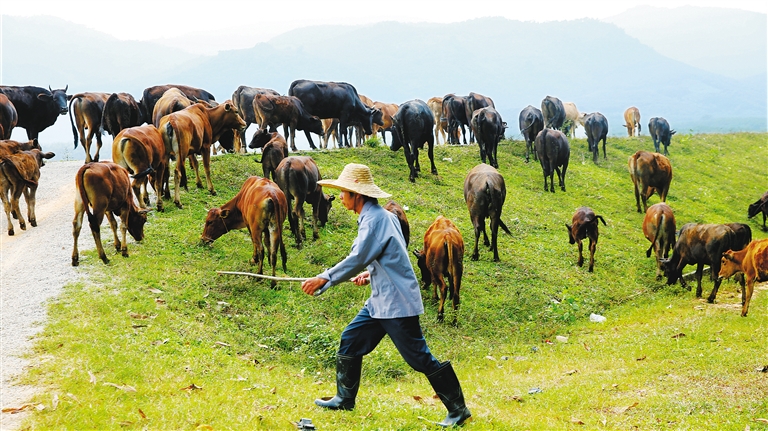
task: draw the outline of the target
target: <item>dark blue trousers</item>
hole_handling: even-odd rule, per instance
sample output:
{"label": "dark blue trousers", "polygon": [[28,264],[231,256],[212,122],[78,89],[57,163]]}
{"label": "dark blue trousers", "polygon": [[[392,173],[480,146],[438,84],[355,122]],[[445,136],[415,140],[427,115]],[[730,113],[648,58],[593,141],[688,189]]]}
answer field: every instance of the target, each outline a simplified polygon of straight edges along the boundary
{"label": "dark blue trousers", "polygon": [[383,319],[376,319],[371,317],[367,309],[364,306],[354,319],[350,322],[342,333],[338,354],[351,357],[363,356],[373,351],[385,335],[389,336],[405,361],[416,371],[427,374],[431,374],[440,368],[440,363],[430,352],[422,333],[419,322],[419,316],[415,316],[403,318]]}

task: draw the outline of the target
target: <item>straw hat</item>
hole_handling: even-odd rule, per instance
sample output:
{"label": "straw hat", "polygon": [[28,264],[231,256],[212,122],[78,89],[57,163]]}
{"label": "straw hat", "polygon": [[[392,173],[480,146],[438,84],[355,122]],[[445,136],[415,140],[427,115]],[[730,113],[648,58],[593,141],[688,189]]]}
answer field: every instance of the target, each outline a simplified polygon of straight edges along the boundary
{"label": "straw hat", "polygon": [[360,164],[350,163],[345,166],[338,179],[334,180],[321,180],[317,182],[322,186],[339,189],[356,193],[374,198],[386,198],[391,197],[391,194],[385,192],[374,184],[372,175],[368,166]]}

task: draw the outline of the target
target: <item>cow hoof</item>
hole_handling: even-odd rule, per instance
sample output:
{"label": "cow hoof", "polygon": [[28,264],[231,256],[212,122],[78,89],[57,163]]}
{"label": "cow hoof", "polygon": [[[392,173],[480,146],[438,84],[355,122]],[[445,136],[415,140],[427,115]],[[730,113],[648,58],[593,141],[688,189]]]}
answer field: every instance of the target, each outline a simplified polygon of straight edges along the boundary
{"label": "cow hoof", "polygon": [[71,265],[74,266],[78,266],[79,264],[79,257],[73,257],[72,260]]}
{"label": "cow hoof", "polygon": [[179,209],[183,209],[183,205],[179,202],[174,202],[177,208]]}
{"label": "cow hoof", "polygon": [[204,187],[202,183],[196,183],[196,187],[199,189],[203,189]]}
{"label": "cow hoof", "polygon": [[100,256],[100,257],[104,264],[109,264],[109,259],[105,256]]}
{"label": "cow hoof", "polygon": [[31,219],[30,222],[31,226],[33,227],[37,227],[36,219]]}
{"label": "cow hoof", "polygon": [[22,230],[26,230],[26,224],[24,223],[20,223],[19,225]]}
{"label": "cow hoof", "polygon": [[433,169],[431,172],[432,175],[438,175],[438,173],[436,169]]}
{"label": "cow hoof", "polygon": [[216,196],[217,194],[215,190],[210,190],[210,193],[212,196]]}
{"label": "cow hoof", "polygon": [[713,298],[709,297],[711,298],[707,298],[707,302],[711,304],[715,302],[715,298]]}
{"label": "cow hoof", "polygon": [[127,250],[123,249],[125,250],[122,250],[121,255],[124,257],[129,257],[129,255],[127,251]]}
{"label": "cow hoof", "polygon": [[8,235],[10,236],[14,236],[15,233],[13,229],[9,229],[8,231]]}
{"label": "cow hoof", "polygon": [[588,272],[592,273],[593,272],[593,268],[591,266],[588,270]]}
{"label": "cow hoof", "polygon": [[479,255],[472,255],[470,259],[473,261],[478,261],[479,257]]}

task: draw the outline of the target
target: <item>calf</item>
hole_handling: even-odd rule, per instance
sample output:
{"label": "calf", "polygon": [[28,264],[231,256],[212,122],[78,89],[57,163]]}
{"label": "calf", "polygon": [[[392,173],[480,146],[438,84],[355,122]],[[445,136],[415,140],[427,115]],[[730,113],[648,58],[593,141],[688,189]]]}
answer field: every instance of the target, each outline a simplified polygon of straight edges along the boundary
{"label": "calf", "polygon": [[631,137],[634,136],[635,128],[637,129],[637,134],[639,137],[641,129],[640,118],[640,113],[637,107],[632,106],[625,111],[624,114],[625,125],[623,126],[627,128],[628,135]]}
{"label": "calf", "polygon": [[[440,294],[440,301],[438,311],[438,321],[442,322],[444,318],[444,304],[447,296],[452,299],[454,314],[454,323],[456,323],[456,312],[460,303],[460,292],[463,268],[464,243],[460,231],[450,220],[442,216],[438,216],[436,220],[430,225],[424,236],[424,250],[414,250],[422,276],[423,287],[427,289],[431,283],[434,287],[434,299],[438,300],[438,290]],[[447,276],[448,283],[444,280]]]}
{"label": "calf", "polygon": [[[73,221],[73,230],[74,246],[72,254],[72,266],[79,266],[78,240],[83,220],[83,215],[87,214],[88,223],[95,241],[99,256],[106,265],[109,261],[102,245],[100,234],[100,226],[103,219],[106,214],[114,236],[116,250],[122,252],[122,256],[128,257],[126,231],[137,241],[141,241],[144,236],[144,225],[147,220],[148,209],[139,209],[134,202],[134,196],[131,190],[128,170],[112,162],[101,162],[99,163],[88,163],[82,166],[78,171],[75,178],[75,183],[77,191],[74,204],[75,214]],[[121,222],[122,243],[118,237],[115,214],[119,215]]]}
{"label": "calf", "polygon": [[652,249],[655,253],[657,267],[656,280],[662,279],[662,266],[660,260],[663,258],[668,258],[669,251],[671,247],[675,242],[676,223],[674,215],[670,206],[663,202],[660,202],[649,207],[645,214],[642,227],[644,235],[651,243],[646,253],[647,257],[650,257]]}
{"label": "calf", "polygon": [[754,285],[756,281],[761,282],[768,281],[768,239],[752,241],[744,250],[736,251],[729,250],[722,254],[721,266],[718,276],[721,278],[727,278],[738,272],[743,272],[746,279],[746,289],[742,289],[742,309],[741,316],[746,318],[748,311],[749,305],[754,289]]}
{"label": "calf", "polygon": [[695,276],[697,281],[696,297],[700,299],[702,291],[701,281],[704,265],[710,265],[711,269],[710,277],[714,282],[714,287],[707,301],[713,303],[722,280],[718,276],[720,268],[722,254],[733,247],[736,237],[731,227],[719,224],[702,224],[688,223],[682,227],[670,259],[661,259],[662,267],[667,278],[667,284],[672,285],[679,279],[682,286],[687,287],[682,275],[682,271],[686,265],[697,265]]}
{"label": "calf", "polygon": [[664,154],[667,155],[669,154],[667,149],[671,141],[671,136],[677,132],[671,129],[667,120],[661,117],[654,117],[650,119],[648,127],[649,128],[649,132],[654,142],[655,152],[660,153],[660,144],[664,144]]}
{"label": "calf", "polygon": [[409,170],[409,181],[414,182],[420,171],[419,156],[419,149],[423,149],[425,142],[428,147],[428,155],[431,165],[431,174],[438,175],[434,160],[434,136],[433,132],[434,118],[427,104],[419,99],[415,99],[402,104],[392,118],[392,142],[390,149],[395,152],[402,146]]}
{"label": "calf", "polygon": [[748,210],[748,218],[751,218],[762,212],[763,218],[763,231],[768,230],[766,227],[766,218],[768,218],[768,192],[765,192],[761,198],[752,204],[749,205]]}
{"label": "calf", "polygon": [[409,244],[410,238],[410,228],[408,220],[404,210],[402,206],[401,206],[393,200],[389,200],[383,207],[384,209],[389,211],[396,215],[398,219],[405,242],[406,246],[410,245]]}
{"label": "calf", "polygon": [[305,201],[311,204],[313,211],[312,223],[313,231],[313,239],[319,238],[319,231],[318,226],[324,226],[333,201],[335,197],[324,193],[321,186],[316,183],[321,177],[319,170],[314,160],[307,156],[292,156],[283,159],[277,167],[275,173],[275,181],[283,192],[291,209],[288,215],[290,228],[296,240],[298,248],[302,248],[303,241],[305,238],[303,205]]}
{"label": "calf", "polygon": [[[107,93],[79,93],[72,96],[69,103],[69,115],[74,137],[74,146],[77,147],[79,134],[79,140],[86,153],[85,162],[99,161],[99,152],[102,145],[101,135],[102,133],[102,113],[106,102],[110,95]],[[94,135],[96,136],[97,146],[92,159],[90,153],[90,148]]]}
{"label": "calf", "polygon": [[277,167],[284,158],[288,157],[288,148],[286,140],[277,132],[269,132],[265,129],[259,129],[253,136],[249,148],[255,149],[262,148],[262,156],[261,160],[263,171],[263,177],[275,180],[275,172]]}
{"label": "calf", "polygon": [[374,123],[373,128],[373,134],[376,135],[380,131],[384,143],[386,146],[386,131],[392,131],[392,117],[397,111],[399,107],[397,104],[391,103],[385,103],[377,101],[373,103],[373,107],[379,109],[382,114],[382,119],[383,125],[381,125]]}
{"label": "calf", "polygon": [[499,141],[504,138],[504,132],[507,126],[502,120],[500,114],[492,107],[485,107],[480,109],[475,110],[471,118],[471,128],[477,141],[480,151],[481,161],[485,164],[487,155],[489,164],[498,169],[497,149]]}
{"label": "calf", "polygon": [[11,236],[15,233],[11,219],[12,215],[19,220],[19,225],[22,230],[27,228],[19,207],[20,196],[24,194],[27,205],[28,220],[33,227],[37,226],[35,211],[36,192],[40,175],[40,169],[44,164],[43,159],[51,159],[56,155],[51,152],[42,152],[39,147],[26,150],[21,149],[37,144],[37,140],[33,139],[24,145],[20,145],[14,141],[3,141],[3,149],[0,154],[0,199],[3,203],[8,223],[8,235]]}
{"label": "calf", "polygon": [[560,187],[562,191],[566,191],[565,184],[565,176],[569,162],[570,152],[569,142],[563,133],[557,130],[545,128],[536,136],[535,143],[536,151],[538,154],[544,177],[544,190],[547,191],[547,177],[549,177],[550,191],[554,194],[554,173],[557,172]]}
{"label": "calf", "polygon": [[292,96],[276,96],[269,94],[258,93],[254,95],[252,106],[255,113],[263,119],[260,128],[265,129],[268,125],[272,126],[272,131],[276,124],[283,124],[283,130],[286,137],[290,136],[291,148],[294,152],[298,150],[295,145],[295,134],[296,130],[302,130],[320,135],[323,135],[323,127],[320,118],[309,114],[299,98]]}
{"label": "calf", "polygon": [[167,191],[165,183],[167,167],[166,162],[168,158],[165,153],[165,148],[162,136],[158,130],[152,125],[143,125],[145,126],[132,127],[121,130],[113,140],[112,149],[113,162],[127,169],[133,176],[132,188],[141,208],[145,208],[149,203],[147,185],[151,176],[151,183],[157,196],[157,211],[164,211],[163,202],[163,196]]}
{"label": "calf", "polygon": [[[474,248],[471,259],[476,262],[479,258],[478,244],[481,232],[483,237],[485,246],[489,246],[493,254],[493,260],[496,262],[500,261],[498,253],[497,238],[499,226],[508,234],[512,234],[501,219],[501,214],[506,195],[506,189],[503,177],[495,168],[485,164],[479,164],[470,171],[465,179],[464,186],[464,197],[469,211],[475,234]],[[491,239],[490,244],[486,231],[485,218],[489,218],[491,233]]]}
{"label": "calf", "polygon": [[588,141],[589,149],[593,154],[593,162],[596,163],[599,156],[599,143],[602,139],[603,145],[604,160],[606,157],[606,142],[608,130],[608,122],[604,115],[598,112],[587,115],[584,126]]}
{"label": "calf", "polygon": [[578,266],[583,266],[583,249],[582,240],[589,237],[589,243],[590,259],[588,271],[593,273],[594,261],[594,255],[599,235],[598,225],[599,226],[598,220],[602,221],[605,226],[606,224],[602,216],[596,215],[592,209],[587,207],[579,207],[573,215],[571,225],[565,224],[568,231],[570,244],[578,243],[579,257],[577,263]]}
{"label": "calf", "polygon": [[665,202],[672,178],[672,169],[668,158],[658,153],[652,153],[644,151],[638,151],[634,155],[630,156],[628,162],[629,170],[634,187],[634,192],[636,200],[637,212],[641,212],[640,205],[640,201],[642,197],[643,211],[647,211],[647,200],[655,191],[659,196],[661,201]]}
{"label": "calf", "polygon": [[[285,195],[273,181],[255,176],[251,176],[245,182],[236,196],[219,208],[212,208],[207,214],[201,240],[208,244],[212,244],[217,239],[231,230],[246,227],[250,234],[254,250],[250,263],[258,266],[258,273],[263,274],[264,247],[269,256],[269,263],[272,268],[272,276],[275,276],[278,249],[281,253],[283,272],[287,271],[286,265],[287,255],[282,238],[282,227],[288,212],[288,203]],[[276,283],[273,279],[271,286],[275,287]]]}
{"label": "calf", "polygon": [[521,111],[519,115],[519,128],[526,142],[526,163],[528,163],[530,159],[530,153],[533,153],[534,160],[538,160],[534,145],[535,138],[544,127],[544,121],[541,111],[537,108],[529,105]]}

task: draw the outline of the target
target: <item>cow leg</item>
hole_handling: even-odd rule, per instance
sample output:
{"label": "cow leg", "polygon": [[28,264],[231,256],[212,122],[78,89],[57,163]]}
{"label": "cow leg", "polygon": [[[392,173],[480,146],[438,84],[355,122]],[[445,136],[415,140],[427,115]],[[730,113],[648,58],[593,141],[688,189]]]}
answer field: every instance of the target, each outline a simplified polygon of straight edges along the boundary
{"label": "cow leg", "polygon": [[92,137],[95,133],[97,143],[95,152],[94,157],[94,161],[98,162],[99,160],[99,153],[102,146],[102,141],[101,134],[99,130],[99,126],[96,126],[94,131],[89,130],[89,134],[91,135],[91,140],[92,142]]}
{"label": "cow leg", "polygon": [[[471,256],[471,260],[476,261],[479,259],[479,252],[478,247],[479,239],[481,234],[481,221],[473,218],[472,222],[474,226],[475,239],[474,244],[473,254]],[[484,225],[484,220],[482,222]]]}
{"label": "cow leg", "polygon": [[301,236],[302,241],[306,239],[305,229],[305,225],[304,220],[305,222],[304,200],[297,198],[296,214],[298,225],[298,232]]}
{"label": "cow leg", "polygon": [[604,159],[607,159],[606,150],[606,140],[604,137],[603,142],[603,147]]}
{"label": "cow leg", "polygon": [[[179,190],[182,177],[186,178],[185,158],[178,155],[175,168],[174,179],[175,188],[174,189],[174,204],[180,209],[184,208],[180,202],[180,194]],[[185,190],[187,190],[185,183]]]}
{"label": "cow leg", "polygon": [[154,174],[153,178],[156,197],[156,205],[159,212],[164,212],[163,199],[163,191],[164,177],[168,174],[167,165],[165,164],[160,164]]}
{"label": "cow leg", "polygon": [[11,213],[12,211],[11,204],[8,197],[8,190],[2,190],[2,195],[0,195],[4,208],[7,217],[8,225],[8,236],[12,236],[15,234],[12,221]]}
{"label": "cow leg", "polygon": [[[201,189],[204,187],[202,181],[202,177],[199,173],[199,163],[197,159],[195,154],[189,154],[188,159],[191,167],[195,174],[196,180],[196,188]],[[209,190],[213,186],[209,186]],[[205,161],[204,163],[204,170],[205,168]],[[205,175],[208,175],[207,171]]]}
{"label": "cow leg", "polygon": [[743,295],[743,302],[741,316],[746,318],[750,302],[754,289],[755,277],[750,277],[746,283],[746,295]]}
{"label": "cow leg", "polygon": [[317,149],[313,142],[312,138],[311,137],[311,133],[307,130],[304,131],[304,132],[311,149],[315,150]]}
{"label": "cow leg", "polygon": [[285,137],[290,139],[290,143],[291,151],[296,152],[298,151],[295,145],[295,130],[296,132],[295,126],[293,126],[288,123],[283,123],[283,127],[284,135]]}
{"label": "cow leg", "polygon": [[[142,180],[134,178],[132,182],[131,186],[134,196],[138,199],[138,203],[141,209],[146,207],[146,203],[144,194],[142,190]],[[144,177],[145,179],[148,177]]]}
{"label": "cow leg", "polygon": [[[105,215],[107,216],[108,222],[113,233],[114,239],[114,244],[116,251],[120,252],[122,248],[122,244],[118,235],[118,225],[113,213],[111,211],[107,211]],[[125,239],[122,240],[125,242]],[[122,226],[121,229],[122,231]]]}
{"label": "cow leg", "polygon": [[[564,172],[561,172],[560,168],[556,167],[555,168],[555,172],[556,172],[558,177],[559,185],[562,191],[565,191],[564,176]],[[552,182],[553,190],[552,190],[554,193],[554,187]]]}
{"label": "cow leg", "polygon": [[26,224],[20,210],[19,203],[20,198],[26,188],[26,184],[14,187],[11,197],[11,201],[10,201],[13,214],[16,214],[19,222],[19,225],[22,230],[26,230]]}
{"label": "cow leg", "polygon": [[75,216],[72,223],[73,227],[73,238],[74,242],[71,262],[72,266],[79,266],[78,238],[81,231],[82,223],[85,210],[81,202],[76,202],[75,207]]}
{"label": "cow leg", "polygon": [[257,229],[251,230],[249,226],[249,234],[250,232],[253,248],[253,255],[250,261],[251,265],[257,265],[257,273],[262,275],[263,271],[263,257],[264,257],[262,241],[261,232]]}
{"label": "cow leg", "polygon": [[478,146],[480,151],[480,155],[482,163],[486,163],[486,153],[485,146],[478,138]]}
{"label": "cow leg", "polygon": [[409,174],[409,182],[415,182],[415,178],[419,176],[414,166],[413,154],[412,156],[409,142],[405,142],[402,147],[403,148],[407,164],[409,168],[410,173]]}
{"label": "cow leg", "polygon": [[489,221],[491,232],[491,249],[493,252],[493,262],[499,262],[500,260],[498,252],[497,238],[498,236],[499,219],[500,215],[497,214],[491,216]]}
{"label": "cow leg", "polygon": [[419,173],[421,172],[420,168],[419,157],[419,147],[411,142],[410,146],[412,147],[412,156],[414,164],[414,167],[417,173],[417,178]]}
{"label": "cow leg", "polygon": [[[210,148],[202,148],[202,161],[209,193],[213,196],[217,195],[212,182],[212,178],[210,168],[210,160],[211,156],[210,152]],[[199,182],[199,176],[198,179]]]}
{"label": "cow leg", "polygon": [[589,243],[590,259],[588,272],[593,272],[594,262],[594,255],[596,250],[597,238],[596,236],[594,239],[591,237],[589,238],[590,242]]}
{"label": "cow leg", "polygon": [[427,141],[428,149],[428,156],[430,161],[431,167],[431,174],[434,175],[438,175],[438,170],[437,172],[436,166],[434,162],[434,137],[430,136]]}
{"label": "cow leg", "polygon": [[23,192],[27,205],[28,215],[28,219],[32,228],[37,226],[35,211],[37,185],[32,185],[27,187],[23,187]]}
{"label": "cow leg", "polygon": [[697,281],[696,298],[700,298],[702,295],[702,280],[704,263],[697,263],[697,268],[695,273],[696,281]]}
{"label": "cow leg", "polygon": [[577,242],[578,250],[578,255],[577,266],[581,267],[582,265],[583,267],[583,247],[582,240],[578,238]]}
{"label": "cow leg", "polygon": [[436,278],[433,272],[433,284],[435,288],[435,295],[436,297],[438,288],[440,292],[440,297],[438,309],[438,314],[437,318],[438,322],[444,322],[444,305],[446,297],[447,291],[447,287],[444,278],[442,274],[438,274]]}
{"label": "cow leg", "polygon": [[102,213],[100,214],[94,207],[94,212],[90,218],[89,216],[89,226],[91,230],[92,235],[94,239],[98,254],[100,258],[105,264],[109,264],[109,259],[107,257],[102,244],[100,233],[100,225],[103,220],[104,214]]}

